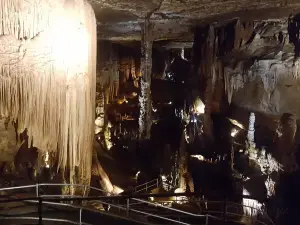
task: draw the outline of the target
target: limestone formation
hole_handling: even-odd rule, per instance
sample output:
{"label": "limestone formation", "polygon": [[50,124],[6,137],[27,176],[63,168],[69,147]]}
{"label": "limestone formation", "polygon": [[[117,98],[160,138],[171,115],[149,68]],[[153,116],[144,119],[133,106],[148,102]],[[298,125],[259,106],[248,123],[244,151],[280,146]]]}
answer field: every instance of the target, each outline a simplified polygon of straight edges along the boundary
{"label": "limestone formation", "polygon": [[[96,36],[96,24],[94,12],[90,5],[85,0],[77,0],[67,1],[61,0],[49,1],[45,0],[37,1],[2,0],[0,4],[2,21],[0,27],[0,66],[1,70],[0,77],[0,116],[10,117],[12,121],[18,121],[18,131],[20,135],[26,128],[30,146],[33,140],[33,145],[43,152],[57,152],[59,168],[69,171],[69,179],[72,184],[77,177],[81,183],[89,184],[91,171],[92,150],[94,135],[94,127],[93,120],[95,109]],[[74,172],[78,166],[78,173]]]}
{"label": "limestone formation", "polygon": [[153,26],[147,18],[143,24],[142,34],[141,51],[141,72],[142,76],[141,81],[141,94],[139,97],[140,112],[139,119],[139,138],[141,141],[150,139],[151,130],[152,122],[151,113],[152,109],[151,98],[151,87],[152,65],[152,41],[153,43],[152,37],[153,33],[152,26]]}

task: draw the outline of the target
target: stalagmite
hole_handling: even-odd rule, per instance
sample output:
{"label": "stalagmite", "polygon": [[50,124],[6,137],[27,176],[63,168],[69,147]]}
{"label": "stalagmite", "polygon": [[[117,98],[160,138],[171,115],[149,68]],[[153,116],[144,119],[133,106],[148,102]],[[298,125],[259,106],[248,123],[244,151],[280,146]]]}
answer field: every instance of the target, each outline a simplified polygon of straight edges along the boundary
{"label": "stalagmite", "polygon": [[101,89],[98,93],[97,91],[96,100],[96,105],[97,103],[96,111],[95,130],[95,134],[102,132],[105,124],[105,110],[104,112],[105,100],[104,93]]}
{"label": "stalagmite", "polygon": [[[179,181],[177,190],[176,188],[174,193],[183,193],[188,191],[190,192],[194,192],[194,184],[193,179],[191,175],[188,170],[188,155],[186,151],[185,132],[186,131],[183,131],[181,137],[179,150],[178,165],[178,181]],[[185,203],[183,202],[187,200],[187,197],[176,197],[177,203],[180,204]]]}
{"label": "stalagmite", "polygon": [[179,169],[179,188],[182,192],[186,192],[188,187],[190,192],[194,192],[194,186],[193,179],[189,172],[188,171],[188,154],[186,150],[185,133],[186,132],[182,132],[180,144],[179,153],[179,161],[178,165]]}
{"label": "stalagmite", "polygon": [[33,140],[33,145],[42,151],[51,153],[56,151],[58,158],[58,165],[63,171],[68,168],[70,182],[75,183],[77,179],[81,183],[89,184],[91,173],[92,150],[94,134],[95,93],[96,51],[96,24],[94,12],[90,5],[85,0],[54,0],[50,1],[42,0],[23,1],[19,0],[0,0],[0,17],[2,21],[0,25],[0,79],[0,115],[9,117],[14,121],[18,120],[18,133],[23,132],[26,127],[30,145]]}
{"label": "stalagmite", "polygon": [[255,141],[254,137],[255,139],[255,130],[254,126],[255,122],[255,114],[252,112],[251,111],[249,118],[249,126],[247,136],[248,147],[252,149],[256,147]]}
{"label": "stalagmite", "polygon": [[152,109],[151,96],[151,88],[150,90],[151,85],[152,65],[152,46],[153,42],[152,37],[152,25],[147,18],[143,25],[142,30],[142,34],[141,51],[142,55],[141,60],[141,71],[142,75],[141,80],[141,92],[139,98],[140,109],[139,122],[139,140],[146,140],[150,139],[152,122],[151,113]]}
{"label": "stalagmite", "polygon": [[179,173],[179,188],[183,193],[184,191],[185,193],[187,184],[184,175],[187,171],[187,156],[185,142],[185,138],[183,133],[180,141],[179,156],[179,161],[178,165]]}

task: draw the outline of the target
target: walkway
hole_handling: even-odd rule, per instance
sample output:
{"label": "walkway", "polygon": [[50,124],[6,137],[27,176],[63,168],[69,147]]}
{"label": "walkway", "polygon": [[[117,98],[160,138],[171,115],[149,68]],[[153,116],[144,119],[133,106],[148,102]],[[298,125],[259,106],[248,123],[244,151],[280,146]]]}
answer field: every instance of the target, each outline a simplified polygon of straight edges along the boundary
{"label": "walkway", "polygon": [[[34,185],[6,188],[0,189],[1,193],[5,194],[0,201],[1,212],[0,219],[8,222],[4,224],[24,224],[24,220],[39,220],[44,224],[57,224],[84,224],[89,225],[102,223],[107,224],[181,224],[189,225],[192,224],[219,224],[225,217],[229,220],[239,220],[243,217],[243,213],[233,213],[228,209],[235,203],[227,203],[226,210],[221,209],[220,206],[224,206],[224,202],[214,202],[220,208],[214,211],[201,213],[184,211],[185,210],[168,207],[157,203],[130,196],[115,196],[107,197],[105,192],[100,189],[91,187],[82,187],[89,188],[95,193],[94,196],[85,197],[79,196],[63,196],[60,194],[48,194],[46,190],[58,190],[64,186],[69,184],[39,184]],[[273,225],[271,221],[257,221],[253,224]],[[94,205],[95,203],[101,207],[97,210]],[[243,208],[240,204],[238,208]],[[213,202],[208,202],[208,204],[212,204]],[[234,224],[231,222],[225,224]]]}

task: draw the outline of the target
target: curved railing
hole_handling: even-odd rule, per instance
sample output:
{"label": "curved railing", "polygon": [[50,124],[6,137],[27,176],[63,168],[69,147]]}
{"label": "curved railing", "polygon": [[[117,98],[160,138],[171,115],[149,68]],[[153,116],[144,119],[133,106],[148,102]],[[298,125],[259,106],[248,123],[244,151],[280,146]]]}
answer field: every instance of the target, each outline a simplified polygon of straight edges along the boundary
{"label": "curved railing", "polygon": [[[223,220],[227,218],[229,221],[234,219],[230,217],[239,218],[246,217],[253,221],[253,217],[250,215],[244,215],[243,210],[244,207],[248,207],[254,212],[260,212],[260,209],[235,203],[216,201],[194,201],[201,205],[210,205],[214,204],[219,207],[211,207],[215,209],[213,210],[208,209],[193,213],[170,207],[164,206],[158,203],[144,200],[137,198],[125,196],[113,196],[107,197],[108,193],[98,188],[75,184],[43,184],[29,185],[16,187],[0,188],[1,191],[32,190],[31,194],[33,194],[31,199],[13,199],[8,201],[23,201],[29,203],[35,203],[39,204],[39,209],[41,210],[41,205],[63,206],[79,210],[78,215],[79,219],[75,221],[53,218],[44,218],[41,211],[39,211],[39,220],[50,221],[58,221],[71,224],[89,224],[82,220],[82,211],[89,211],[101,213],[100,211],[95,209],[89,205],[90,201],[106,207],[106,214],[112,216],[143,223],[148,224],[155,224],[159,221],[168,221],[174,224],[183,224],[187,225],[194,224],[209,224],[211,220]],[[68,186],[79,187],[95,191],[95,195],[91,197],[75,196],[56,194],[40,193],[48,190],[41,190],[46,186],[51,187],[60,187]],[[0,219],[22,219],[33,220],[38,218],[36,217],[23,217],[25,216],[16,217],[0,216]],[[265,225],[273,225],[273,221],[261,221],[255,218],[254,223]],[[67,202],[74,201],[85,202],[85,205],[79,205],[63,203],[59,201]],[[171,203],[179,203],[178,200],[172,200]],[[233,206],[237,208],[236,212],[232,210]],[[146,218],[147,222],[142,220]],[[6,200],[0,201],[0,203]]]}

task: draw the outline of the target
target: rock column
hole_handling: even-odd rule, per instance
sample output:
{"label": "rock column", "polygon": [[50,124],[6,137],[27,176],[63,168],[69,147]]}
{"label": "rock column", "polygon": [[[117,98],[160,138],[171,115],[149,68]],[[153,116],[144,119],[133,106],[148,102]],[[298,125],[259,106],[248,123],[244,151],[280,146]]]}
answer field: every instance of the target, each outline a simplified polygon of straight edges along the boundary
{"label": "rock column", "polygon": [[142,26],[141,56],[141,75],[142,73],[141,82],[141,89],[139,99],[140,108],[139,123],[139,137],[140,141],[146,140],[150,140],[152,122],[151,113],[151,89],[152,61],[152,46],[153,42],[152,31],[153,26],[147,18]]}

